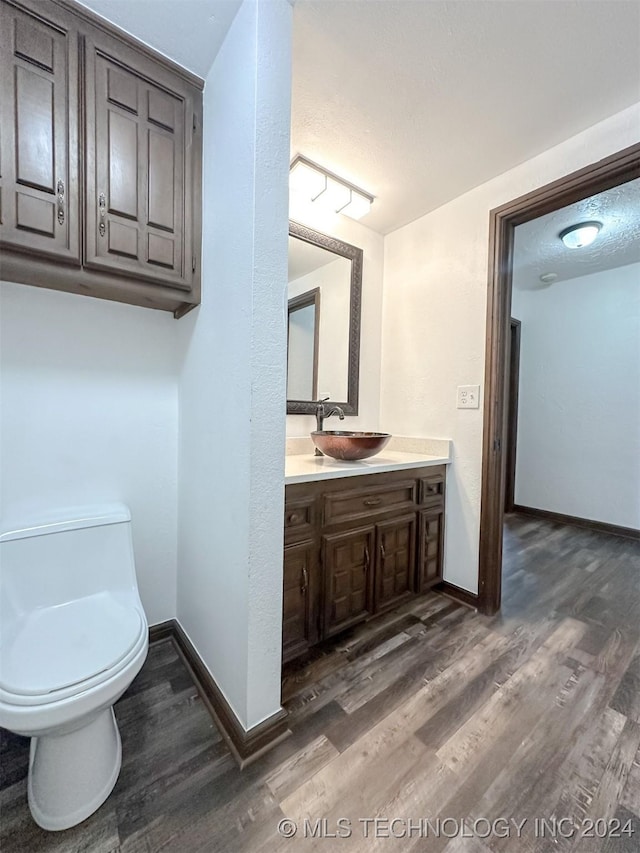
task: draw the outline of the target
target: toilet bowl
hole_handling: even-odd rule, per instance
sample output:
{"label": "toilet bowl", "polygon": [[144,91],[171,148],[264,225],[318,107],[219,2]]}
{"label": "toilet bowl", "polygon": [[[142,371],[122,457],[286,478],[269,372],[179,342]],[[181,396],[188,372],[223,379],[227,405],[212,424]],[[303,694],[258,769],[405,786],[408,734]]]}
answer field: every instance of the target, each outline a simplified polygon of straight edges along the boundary
{"label": "toilet bowl", "polygon": [[0,725],[15,733],[31,738],[27,798],[33,818],[45,830],[63,830],[82,822],[107,799],[117,780],[121,764],[121,744],[113,707],[143,665],[148,649],[148,625],[137,590],[129,510],[122,504],[63,511],[25,524],[5,525],[0,538]]}

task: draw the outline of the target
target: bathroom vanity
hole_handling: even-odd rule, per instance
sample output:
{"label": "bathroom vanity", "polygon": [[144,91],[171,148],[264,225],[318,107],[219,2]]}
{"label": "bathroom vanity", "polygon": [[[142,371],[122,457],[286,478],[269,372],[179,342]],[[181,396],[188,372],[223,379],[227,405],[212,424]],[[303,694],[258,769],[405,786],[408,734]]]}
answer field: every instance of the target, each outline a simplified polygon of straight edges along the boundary
{"label": "bathroom vanity", "polygon": [[446,469],[449,458],[408,453],[387,452],[370,460],[348,463],[305,455],[287,457],[285,485],[283,633],[283,662],[288,661],[304,653],[312,646],[358,623],[391,609],[412,596],[423,594],[442,579]]}

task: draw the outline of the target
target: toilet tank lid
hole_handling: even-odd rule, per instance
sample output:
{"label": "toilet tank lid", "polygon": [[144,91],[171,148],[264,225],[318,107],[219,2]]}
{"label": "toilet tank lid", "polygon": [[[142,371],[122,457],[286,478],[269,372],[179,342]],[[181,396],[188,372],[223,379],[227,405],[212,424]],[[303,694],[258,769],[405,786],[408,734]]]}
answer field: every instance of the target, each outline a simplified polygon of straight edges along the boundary
{"label": "toilet tank lid", "polygon": [[121,503],[108,503],[110,504],[67,508],[49,511],[27,519],[12,519],[11,523],[2,522],[2,531],[0,535],[0,542],[8,541],[73,530],[126,522],[132,520],[129,508]]}

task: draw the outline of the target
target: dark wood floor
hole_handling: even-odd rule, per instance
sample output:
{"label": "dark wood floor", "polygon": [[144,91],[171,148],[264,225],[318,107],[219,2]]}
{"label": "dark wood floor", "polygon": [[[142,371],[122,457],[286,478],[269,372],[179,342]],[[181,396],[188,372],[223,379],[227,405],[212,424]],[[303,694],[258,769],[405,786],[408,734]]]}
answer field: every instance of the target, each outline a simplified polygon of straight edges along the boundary
{"label": "dark wood floor", "polygon": [[[107,853],[198,853],[273,853],[327,849],[345,852],[378,850],[477,853],[554,850],[581,853],[640,850],[640,543],[548,522],[510,516],[506,526],[503,612],[490,620],[435,593],[353,631],[285,674],[283,698],[291,713],[292,736],[252,766],[240,773],[212,723],[170,640],[154,644],[143,670],[116,707],[123,743],[123,768],[113,795],[96,814],[75,829],[60,833],[44,833],[31,820],[26,801],[28,741],[2,731],[0,790],[0,848],[4,853],[44,851]],[[327,819],[316,832],[348,834],[350,821],[351,838],[304,837],[304,818]],[[280,837],[276,827],[285,816],[300,824],[295,840]],[[591,828],[606,838],[583,836]]]}

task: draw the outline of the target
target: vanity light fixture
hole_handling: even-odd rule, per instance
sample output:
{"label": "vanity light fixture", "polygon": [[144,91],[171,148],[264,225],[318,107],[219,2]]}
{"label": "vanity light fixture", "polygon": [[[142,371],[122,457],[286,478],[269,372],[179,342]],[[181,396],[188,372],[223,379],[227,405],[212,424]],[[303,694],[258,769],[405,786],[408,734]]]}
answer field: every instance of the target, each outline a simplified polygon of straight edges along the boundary
{"label": "vanity light fixture", "polygon": [[567,248],[576,249],[585,247],[593,243],[602,227],[602,223],[595,221],[587,221],[569,227],[560,232],[559,237]]}
{"label": "vanity light fixture", "polygon": [[290,192],[299,194],[310,201],[315,202],[327,209],[344,214],[354,219],[359,219],[369,213],[374,197],[300,155],[296,155],[290,167]]}

